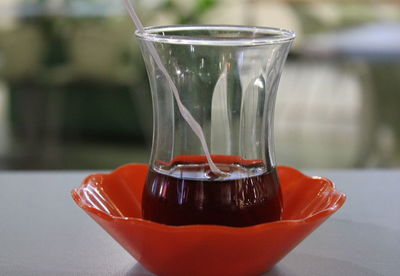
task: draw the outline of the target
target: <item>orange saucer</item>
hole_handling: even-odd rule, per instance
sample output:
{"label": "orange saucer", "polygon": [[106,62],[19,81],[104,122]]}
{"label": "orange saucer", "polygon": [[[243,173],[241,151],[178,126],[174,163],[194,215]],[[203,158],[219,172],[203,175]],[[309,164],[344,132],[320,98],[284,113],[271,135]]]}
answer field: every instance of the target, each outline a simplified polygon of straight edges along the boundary
{"label": "orange saucer", "polygon": [[297,170],[289,167],[278,167],[284,205],[283,220],[241,228],[211,225],[170,226],[147,221],[141,218],[141,199],[142,189],[146,178],[148,166],[140,164],[130,164],[121,167],[109,174],[94,174],[87,177],[80,186],[72,191],[72,196],[76,203],[85,211],[117,241],[139,262],[150,271],[161,276],[246,276],[259,275],[268,270],[280,260],[307,236],[342,206],[346,198],[344,194],[336,190],[332,182],[326,178],[305,176]]}

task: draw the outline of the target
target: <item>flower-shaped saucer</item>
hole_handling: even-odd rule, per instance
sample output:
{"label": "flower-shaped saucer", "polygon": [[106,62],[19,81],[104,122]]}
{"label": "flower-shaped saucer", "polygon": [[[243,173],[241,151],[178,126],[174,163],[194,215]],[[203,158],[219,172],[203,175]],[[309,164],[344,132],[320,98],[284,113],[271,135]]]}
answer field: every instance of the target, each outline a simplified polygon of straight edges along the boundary
{"label": "flower-shaped saucer", "polygon": [[289,167],[277,167],[282,191],[284,209],[282,220],[242,228],[212,225],[170,226],[149,221],[143,219],[141,213],[141,195],[147,174],[148,166],[140,164],[131,164],[122,166],[109,174],[94,174],[87,177],[80,186],[72,190],[72,196],[76,203],[117,241],[139,262],[150,271],[161,276],[246,276],[259,275],[268,270],[279,261],[306,237],[342,206],[346,198],[344,194],[336,190],[332,182],[326,178],[316,177],[308,177],[297,170]]}

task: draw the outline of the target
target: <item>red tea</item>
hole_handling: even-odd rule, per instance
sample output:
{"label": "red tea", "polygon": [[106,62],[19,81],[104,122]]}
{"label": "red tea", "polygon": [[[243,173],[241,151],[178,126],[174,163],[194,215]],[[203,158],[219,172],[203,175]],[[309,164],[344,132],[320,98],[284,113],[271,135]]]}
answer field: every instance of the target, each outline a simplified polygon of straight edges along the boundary
{"label": "red tea", "polygon": [[[281,193],[276,171],[265,171],[259,162],[252,162],[247,160],[245,164],[236,162],[227,164],[217,163],[219,168],[229,173],[228,177],[217,177],[212,174],[206,162],[199,163],[199,156],[191,158],[186,156],[183,160],[175,161],[158,170],[154,169],[149,170],[142,197],[143,218],[164,224],[173,225],[208,224],[242,227],[268,222],[280,219],[282,210]],[[227,157],[226,160],[233,158]]]}

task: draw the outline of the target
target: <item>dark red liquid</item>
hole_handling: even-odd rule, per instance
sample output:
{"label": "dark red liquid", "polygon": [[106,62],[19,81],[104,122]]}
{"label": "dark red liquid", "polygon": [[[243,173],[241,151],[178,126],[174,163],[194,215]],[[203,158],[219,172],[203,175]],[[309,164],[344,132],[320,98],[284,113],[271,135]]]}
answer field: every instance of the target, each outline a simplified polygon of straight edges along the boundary
{"label": "dark red liquid", "polygon": [[[239,164],[225,165],[221,168],[231,173],[231,177],[226,180],[207,177],[201,178],[186,178],[185,175],[206,175],[209,170],[207,164],[185,163],[180,163],[181,167],[172,175],[158,172],[150,168],[143,193],[142,202],[143,218],[164,224],[173,225],[208,224],[242,227],[268,222],[280,219],[282,210],[281,193],[276,171],[254,173],[249,177],[243,177],[243,172],[248,170]],[[176,166],[176,163],[168,167]],[[184,177],[176,177],[180,174]],[[238,175],[242,177],[234,178]]]}

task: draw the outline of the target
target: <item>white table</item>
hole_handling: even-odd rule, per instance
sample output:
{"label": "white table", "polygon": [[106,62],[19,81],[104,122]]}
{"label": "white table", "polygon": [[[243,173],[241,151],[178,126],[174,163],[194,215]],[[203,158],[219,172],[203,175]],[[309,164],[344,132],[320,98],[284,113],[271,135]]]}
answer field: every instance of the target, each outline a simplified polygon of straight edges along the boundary
{"label": "white table", "polygon": [[376,62],[393,63],[398,64],[400,59],[400,23],[397,21],[384,21],[382,22],[376,22],[368,23],[358,26],[347,28],[343,30],[328,32],[312,35],[306,39],[302,50],[304,54],[314,56],[324,56],[328,57],[361,60],[367,61],[371,63]]}
{"label": "white table", "polygon": [[[70,190],[78,184],[89,172],[18,172],[0,172],[0,275],[86,275],[115,275],[146,276],[153,275],[139,264],[104,231],[81,210],[75,205],[70,196]],[[308,174],[326,176],[335,181],[337,188],[348,195],[348,200],[340,210],[303,242],[268,273],[262,276],[283,275],[364,275],[400,275],[400,170],[314,170]]]}

